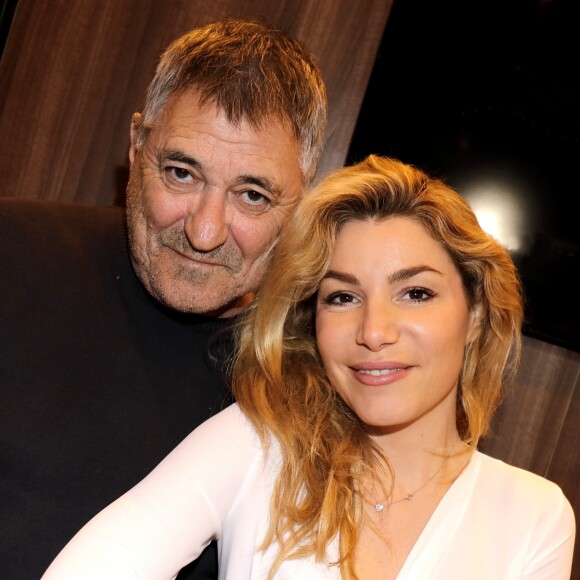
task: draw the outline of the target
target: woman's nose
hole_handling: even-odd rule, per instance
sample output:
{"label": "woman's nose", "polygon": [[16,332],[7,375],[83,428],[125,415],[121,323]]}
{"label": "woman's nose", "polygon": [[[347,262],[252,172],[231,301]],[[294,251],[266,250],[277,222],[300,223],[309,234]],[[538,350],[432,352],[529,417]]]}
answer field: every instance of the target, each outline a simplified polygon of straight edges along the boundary
{"label": "woman's nose", "polygon": [[386,300],[377,301],[373,300],[367,303],[364,307],[357,335],[357,343],[366,347],[373,351],[379,350],[386,345],[391,344],[397,341],[400,335],[400,329],[396,309],[391,303]]}

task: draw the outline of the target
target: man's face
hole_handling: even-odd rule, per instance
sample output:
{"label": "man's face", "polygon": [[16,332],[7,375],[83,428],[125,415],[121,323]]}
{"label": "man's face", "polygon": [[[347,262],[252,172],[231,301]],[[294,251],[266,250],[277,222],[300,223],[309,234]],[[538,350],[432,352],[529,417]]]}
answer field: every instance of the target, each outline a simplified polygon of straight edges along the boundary
{"label": "man's face", "polygon": [[151,130],[143,147],[137,151],[135,144],[135,128],[142,121],[139,114],[134,115],[130,154],[131,170],[127,194],[128,229],[133,264],[137,274],[148,291],[163,304],[180,311],[223,317],[232,316],[241,310],[259,283],[267,265],[269,253],[284,223],[293,211],[302,191],[302,175],[299,163],[299,148],[291,131],[281,121],[267,121],[259,131],[244,121],[237,125],[229,123],[223,111],[211,103],[201,106],[195,92],[189,91],[170,98],[158,123]]}

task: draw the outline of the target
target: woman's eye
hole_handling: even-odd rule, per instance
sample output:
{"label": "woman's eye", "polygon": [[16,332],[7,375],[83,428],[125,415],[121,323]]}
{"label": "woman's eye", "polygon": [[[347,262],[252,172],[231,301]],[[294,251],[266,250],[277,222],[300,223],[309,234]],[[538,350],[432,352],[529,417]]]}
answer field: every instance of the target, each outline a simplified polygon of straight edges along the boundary
{"label": "woman's eye", "polygon": [[410,289],[403,295],[409,300],[413,302],[423,302],[428,300],[434,296],[434,293],[429,290],[425,288],[419,287]]}
{"label": "woman's eye", "polygon": [[336,292],[328,295],[324,301],[327,304],[340,305],[351,304],[355,302],[355,297],[351,294],[343,292]]}

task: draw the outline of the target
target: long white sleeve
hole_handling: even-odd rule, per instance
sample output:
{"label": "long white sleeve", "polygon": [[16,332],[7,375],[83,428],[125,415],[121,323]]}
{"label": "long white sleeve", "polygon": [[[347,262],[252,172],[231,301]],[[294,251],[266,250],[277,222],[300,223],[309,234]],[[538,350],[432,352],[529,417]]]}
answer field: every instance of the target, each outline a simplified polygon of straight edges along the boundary
{"label": "long white sleeve", "polygon": [[255,435],[235,404],[206,422],[192,433],[141,482],[98,514],[80,530],[61,552],[45,573],[41,580],[137,579],[141,580],[174,578],[182,567],[197,557],[211,539],[220,537],[222,523],[241,489],[253,463],[258,459],[260,448]]}

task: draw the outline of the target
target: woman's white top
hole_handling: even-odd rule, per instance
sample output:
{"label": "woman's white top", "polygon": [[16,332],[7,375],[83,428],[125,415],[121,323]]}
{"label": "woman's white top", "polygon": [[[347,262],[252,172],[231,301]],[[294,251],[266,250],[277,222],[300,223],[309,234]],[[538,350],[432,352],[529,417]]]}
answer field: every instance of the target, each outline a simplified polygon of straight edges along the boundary
{"label": "woman's white top", "polygon": [[[196,558],[212,539],[218,539],[220,580],[265,579],[274,559],[275,546],[264,552],[257,549],[267,528],[271,490],[278,472],[279,451],[274,443],[268,452],[263,450],[254,429],[236,405],[232,405],[197,428],[143,480],[87,523],[64,548],[43,576],[41,580],[146,580],[175,578],[181,568]],[[571,505],[556,484],[537,475],[476,452],[468,465],[441,500],[398,574],[398,580],[513,580],[518,579],[569,580],[575,533],[575,520]],[[309,559],[285,562],[275,577],[282,580],[340,579],[338,567]],[[328,547],[329,563],[337,556],[337,540]]]}

